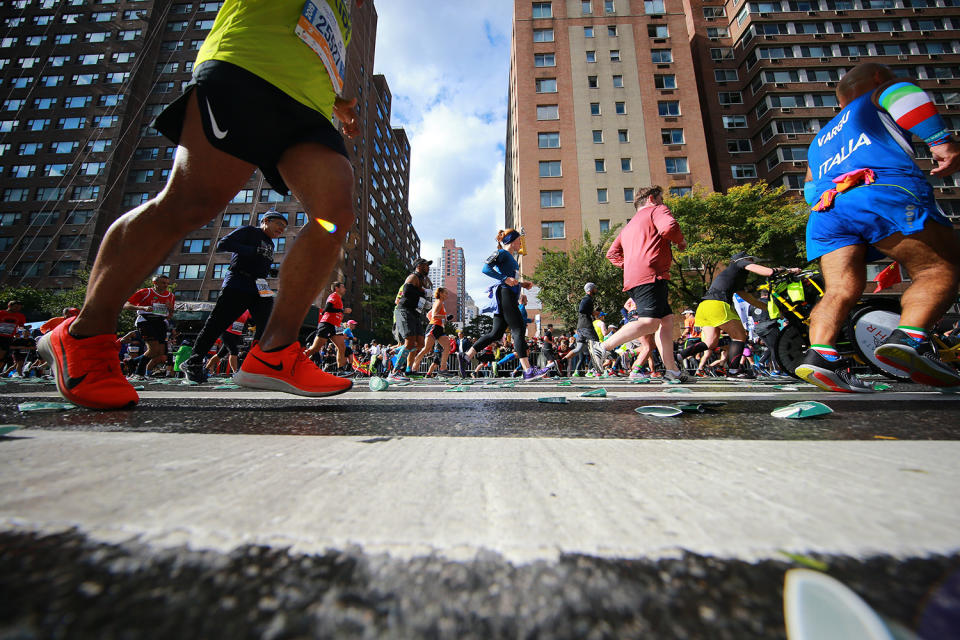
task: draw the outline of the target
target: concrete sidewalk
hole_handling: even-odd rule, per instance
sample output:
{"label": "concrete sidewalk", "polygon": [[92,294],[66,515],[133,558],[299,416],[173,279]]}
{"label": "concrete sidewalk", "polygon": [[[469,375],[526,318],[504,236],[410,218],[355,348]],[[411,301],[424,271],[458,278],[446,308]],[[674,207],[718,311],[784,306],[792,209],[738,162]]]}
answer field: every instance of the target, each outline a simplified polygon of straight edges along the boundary
{"label": "concrete sidewalk", "polygon": [[427,437],[369,438],[44,431],[26,429],[0,442],[0,528],[51,531],[74,527],[97,541],[115,542],[137,538],[162,547],[180,546],[227,551],[251,542],[307,552],[358,545],[365,551],[409,558],[434,552],[453,559],[473,557],[482,548],[498,552],[510,561],[524,563],[569,552],[608,557],[653,558],[675,555],[681,551],[749,560],[779,556],[779,550],[860,556],[877,553],[912,557],[960,549],[959,442],[815,442]]}

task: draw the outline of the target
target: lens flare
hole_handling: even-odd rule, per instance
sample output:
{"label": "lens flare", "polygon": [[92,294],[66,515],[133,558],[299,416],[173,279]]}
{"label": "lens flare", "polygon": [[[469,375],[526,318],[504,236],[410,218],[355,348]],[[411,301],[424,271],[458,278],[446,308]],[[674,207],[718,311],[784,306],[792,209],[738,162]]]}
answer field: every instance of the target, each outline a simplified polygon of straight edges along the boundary
{"label": "lens flare", "polygon": [[337,228],[336,224],[321,218],[315,218],[315,221],[319,224],[326,230],[330,233],[334,233]]}

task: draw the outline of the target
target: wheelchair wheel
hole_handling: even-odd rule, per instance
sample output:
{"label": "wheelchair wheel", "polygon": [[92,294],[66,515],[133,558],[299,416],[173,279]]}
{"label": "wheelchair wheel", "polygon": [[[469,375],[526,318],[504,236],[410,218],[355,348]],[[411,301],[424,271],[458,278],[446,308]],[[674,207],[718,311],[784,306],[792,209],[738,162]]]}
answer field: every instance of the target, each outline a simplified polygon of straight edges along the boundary
{"label": "wheelchair wheel", "polygon": [[878,300],[867,302],[856,308],[849,318],[848,324],[853,337],[852,346],[860,358],[874,371],[894,380],[901,381],[910,381],[910,377],[897,369],[878,360],[874,355],[874,349],[882,343],[898,326],[900,317],[899,307],[895,302],[889,301]]}
{"label": "wheelchair wheel", "polygon": [[802,362],[806,350],[809,346],[809,340],[807,334],[799,329],[796,324],[789,324],[781,329],[775,352],[777,368],[795,378],[799,378],[795,375],[794,371]]}

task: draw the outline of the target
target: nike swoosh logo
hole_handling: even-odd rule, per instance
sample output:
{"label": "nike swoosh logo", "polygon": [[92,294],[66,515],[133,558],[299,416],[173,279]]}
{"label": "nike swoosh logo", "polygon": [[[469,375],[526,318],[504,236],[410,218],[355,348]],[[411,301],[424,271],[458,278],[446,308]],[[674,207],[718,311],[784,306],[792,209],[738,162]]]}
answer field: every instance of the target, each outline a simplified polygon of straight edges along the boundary
{"label": "nike swoosh logo", "polygon": [[282,363],[278,365],[274,365],[267,362],[254,355],[252,357],[274,371],[280,372],[284,369]]}
{"label": "nike swoosh logo", "polygon": [[67,357],[61,340],[60,345],[62,364],[62,369],[65,387],[69,390],[71,390],[83,382],[87,374],[85,374],[78,378],[72,378],[69,374]]}
{"label": "nike swoosh logo", "polygon": [[214,135],[218,139],[224,139],[228,134],[228,130],[224,130],[219,127],[214,115],[210,106],[209,100],[206,100],[206,105]]}

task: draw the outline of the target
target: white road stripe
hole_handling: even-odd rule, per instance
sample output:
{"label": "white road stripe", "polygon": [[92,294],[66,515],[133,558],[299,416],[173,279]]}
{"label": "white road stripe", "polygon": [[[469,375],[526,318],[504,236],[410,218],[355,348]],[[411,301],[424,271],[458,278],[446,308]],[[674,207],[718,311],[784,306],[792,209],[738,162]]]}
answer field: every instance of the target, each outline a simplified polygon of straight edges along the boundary
{"label": "white road stripe", "polygon": [[164,547],[181,545],[222,550],[253,543],[313,552],[355,544],[367,551],[409,557],[434,552],[453,558],[470,558],[482,549],[493,550],[518,563],[554,558],[562,552],[626,558],[670,556],[682,551],[751,560],[778,556],[779,550],[863,556],[882,552],[905,556],[956,552],[960,547],[959,442],[816,442],[536,439],[440,437],[370,438],[29,431],[0,447],[0,528],[51,531],[74,527],[96,539],[114,542],[136,538]]}

